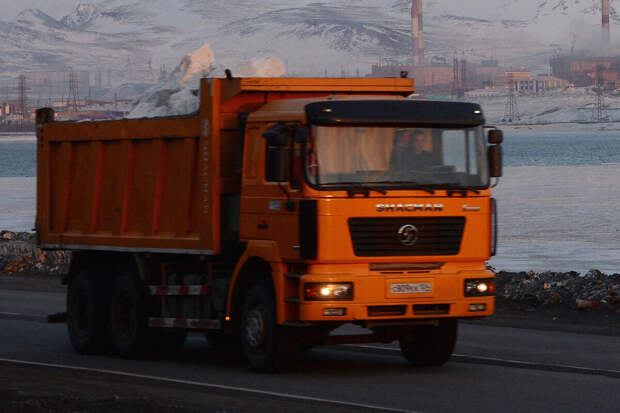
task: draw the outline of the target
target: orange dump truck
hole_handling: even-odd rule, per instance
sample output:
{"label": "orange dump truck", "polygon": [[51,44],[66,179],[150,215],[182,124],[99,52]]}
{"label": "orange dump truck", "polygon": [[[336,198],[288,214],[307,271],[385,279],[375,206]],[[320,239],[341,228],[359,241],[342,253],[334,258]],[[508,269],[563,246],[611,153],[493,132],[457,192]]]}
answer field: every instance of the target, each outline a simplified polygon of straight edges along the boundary
{"label": "orange dump truck", "polygon": [[[501,131],[493,129],[485,137],[483,112],[476,104],[412,100],[412,79],[202,79],[199,111],[191,116],[91,122],[55,122],[52,109],[40,109],[37,114],[38,158],[37,235],[41,248],[74,250],[71,266],[63,281],[68,285],[67,320],[71,343],[79,353],[97,353],[112,349],[126,358],[180,349],[189,330],[203,330],[214,346],[239,342],[251,368],[264,371],[279,369],[296,350],[322,344],[400,341],[404,356],[415,365],[439,365],[449,359],[457,336],[457,319],[486,317],[494,312],[494,274],[484,265],[495,249],[495,204],[491,196],[490,179],[501,175]],[[330,334],[347,322],[367,328],[365,334]]]}

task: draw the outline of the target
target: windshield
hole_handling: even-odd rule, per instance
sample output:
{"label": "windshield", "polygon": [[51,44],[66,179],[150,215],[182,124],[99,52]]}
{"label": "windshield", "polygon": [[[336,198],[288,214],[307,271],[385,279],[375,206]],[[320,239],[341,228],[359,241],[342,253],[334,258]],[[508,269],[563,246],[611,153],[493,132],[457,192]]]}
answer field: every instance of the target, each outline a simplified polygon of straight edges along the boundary
{"label": "windshield", "polygon": [[482,188],[488,186],[489,180],[484,134],[481,126],[469,128],[415,128],[328,126],[312,126],[312,138],[307,149],[307,174],[310,184],[314,186],[344,186],[369,185],[375,187],[412,187],[422,185],[441,187],[467,187]]}

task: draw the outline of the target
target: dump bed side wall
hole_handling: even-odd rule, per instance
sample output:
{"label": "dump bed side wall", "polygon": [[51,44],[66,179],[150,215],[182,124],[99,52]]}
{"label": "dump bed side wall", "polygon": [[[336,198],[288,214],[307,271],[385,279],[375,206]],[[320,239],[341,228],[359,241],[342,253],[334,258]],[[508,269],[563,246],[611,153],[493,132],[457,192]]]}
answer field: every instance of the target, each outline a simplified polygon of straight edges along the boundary
{"label": "dump bed side wall", "polygon": [[199,116],[190,117],[75,123],[48,123],[41,128],[39,134],[37,225],[40,242],[49,246],[113,249],[156,249],[215,251],[218,245],[212,229],[204,227],[211,219],[202,220],[204,214],[213,215],[217,210],[205,208],[215,203],[217,192],[202,193],[216,157],[203,156],[207,138],[202,133]]}

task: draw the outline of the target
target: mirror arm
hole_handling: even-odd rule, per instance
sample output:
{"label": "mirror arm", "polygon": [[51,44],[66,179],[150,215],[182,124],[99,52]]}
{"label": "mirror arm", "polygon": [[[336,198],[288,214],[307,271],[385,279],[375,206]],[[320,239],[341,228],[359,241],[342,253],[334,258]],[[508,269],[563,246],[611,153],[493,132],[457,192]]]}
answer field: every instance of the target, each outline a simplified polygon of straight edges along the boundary
{"label": "mirror arm", "polygon": [[287,200],[285,204],[285,209],[290,212],[294,212],[295,210],[295,205],[293,201],[291,201],[290,193],[289,192],[281,182],[277,184],[279,185],[278,186],[286,196]]}

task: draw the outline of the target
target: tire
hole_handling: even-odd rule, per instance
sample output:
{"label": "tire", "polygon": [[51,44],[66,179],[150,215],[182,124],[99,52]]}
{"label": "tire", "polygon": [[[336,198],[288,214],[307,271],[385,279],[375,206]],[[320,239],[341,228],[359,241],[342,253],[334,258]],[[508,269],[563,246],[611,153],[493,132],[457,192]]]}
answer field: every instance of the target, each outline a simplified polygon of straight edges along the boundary
{"label": "tire", "polygon": [[294,352],[289,344],[287,330],[277,325],[274,296],[269,282],[261,282],[251,287],[244,300],[240,328],[241,345],[243,353],[251,368],[260,372],[283,371]]}
{"label": "tire", "polygon": [[451,356],[457,339],[458,323],[457,319],[447,318],[449,319],[441,319],[438,326],[418,326],[411,328],[408,334],[399,339],[401,350],[406,359],[415,366],[440,366],[447,362]]}
{"label": "tire", "polygon": [[81,272],[74,277],[68,289],[67,298],[67,324],[71,343],[76,352],[83,354],[101,354],[107,351],[109,343],[108,320],[109,296],[108,290],[103,282],[98,281],[95,276],[91,277],[85,272]]}
{"label": "tire", "polygon": [[109,325],[111,340],[116,351],[121,357],[130,359],[143,358],[150,354],[152,349],[151,343],[153,343],[155,338],[148,326],[148,308],[145,288],[141,280],[133,274],[124,274],[117,277],[113,290],[110,308]]}

